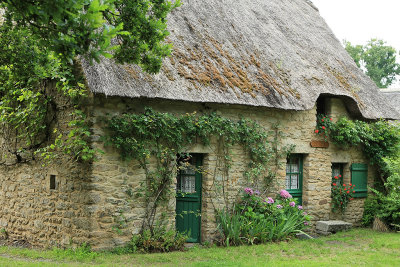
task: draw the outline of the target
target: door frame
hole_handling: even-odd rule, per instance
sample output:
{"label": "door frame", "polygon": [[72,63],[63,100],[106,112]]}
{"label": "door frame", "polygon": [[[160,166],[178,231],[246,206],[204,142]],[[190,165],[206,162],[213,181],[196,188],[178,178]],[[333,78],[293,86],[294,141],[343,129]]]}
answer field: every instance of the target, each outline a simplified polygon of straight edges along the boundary
{"label": "door frame", "polygon": [[[176,195],[175,215],[177,220],[178,213],[177,212],[178,204],[177,206],[178,201],[195,202],[199,202],[199,208],[198,210],[199,214],[195,216],[198,217],[198,227],[199,235],[197,239],[193,239],[189,237],[189,239],[185,242],[196,243],[201,243],[201,224],[202,202],[202,184],[203,180],[202,173],[197,170],[203,165],[204,154],[198,153],[188,153],[189,156],[197,158],[195,165],[196,171],[194,175],[195,177],[195,189],[196,193],[182,193],[177,190]],[[182,171],[178,170],[177,177],[177,187],[178,187],[180,179],[181,172]],[[175,223],[176,230],[179,231],[177,228],[177,223]]]}

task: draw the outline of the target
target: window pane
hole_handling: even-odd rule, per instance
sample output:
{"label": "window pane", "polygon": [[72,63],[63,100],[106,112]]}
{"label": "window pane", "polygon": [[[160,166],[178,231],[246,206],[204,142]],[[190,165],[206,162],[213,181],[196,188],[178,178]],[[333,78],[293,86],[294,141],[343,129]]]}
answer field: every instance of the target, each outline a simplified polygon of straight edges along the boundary
{"label": "window pane", "polygon": [[293,163],[295,164],[291,164],[291,173],[298,173],[299,171],[299,167],[297,163]]}
{"label": "window pane", "polygon": [[290,175],[286,175],[286,189],[290,189]]}
{"label": "window pane", "polygon": [[181,176],[181,178],[180,191],[184,193],[194,193],[195,191],[195,177],[193,176]]}
{"label": "window pane", "polygon": [[338,167],[334,167],[332,171],[332,173],[333,177],[338,176],[342,173],[340,173],[340,168]]}
{"label": "window pane", "polygon": [[193,166],[188,166],[182,170],[183,175],[184,174],[188,174],[193,175],[195,174],[195,168],[194,170]]}
{"label": "window pane", "polygon": [[291,184],[290,189],[298,189],[298,178],[299,178],[298,174],[294,174],[296,175],[291,175]]}

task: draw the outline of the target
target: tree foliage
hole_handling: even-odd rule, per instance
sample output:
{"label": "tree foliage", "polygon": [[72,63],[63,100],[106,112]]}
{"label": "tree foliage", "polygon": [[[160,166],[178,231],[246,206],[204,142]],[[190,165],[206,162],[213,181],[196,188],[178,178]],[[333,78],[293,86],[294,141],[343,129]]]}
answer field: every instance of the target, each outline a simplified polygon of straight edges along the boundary
{"label": "tree foliage", "polygon": [[11,0],[1,0],[0,7],[5,8],[5,20],[13,23],[19,27],[25,28],[29,33],[37,36],[41,47],[45,47],[53,51],[62,58],[72,62],[75,56],[82,55],[99,62],[101,56],[114,57],[119,63],[132,63],[141,65],[145,70],[154,73],[159,71],[163,57],[170,54],[171,45],[163,42],[168,33],[166,29],[166,16],[171,10],[180,5],[179,1],[173,2],[166,0],[78,0],[71,1],[57,0],[31,0],[27,1]]}
{"label": "tree foliage", "polygon": [[386,43],[382,40],[375,39],[371,39],[366,45],[352,45],[349,41],[344,41],[345,48],[350,55],[354,60],[358,67],[362,68],[365,73],[374,81],[379,88],[386,88],[396,81],[396,75],[400,75],[400,64],[396,63],[396,51],[393,47],[385,45]]}
{"label": "tree foliage", "polygon": [[[137,64],[150,73],[158,72],[164,57],[170,54],[171,44],[163,43],[168,34],[166,27],[166,16],[171,10],[179,5],[179,1],[157,0],[75,0],[71,1],[51,0],[30,0],[26,1],[10,0],[0,0],[0,134],[2,138],[2,151],[15,156],[18,162],[33,159],[38,151],[45,158],[51,157],[51,151],[60,151],[72,155],[79,160],[93,159],[94,153],[88,142],[90,135],[84,108],[87,95],[84,80],[79,69],[79,57],[99,61],[102,57],[113,58],[119,63],[130,63]],[[70,109],[68,126],[70,130],[59,133],[56,127],[57,113]],[[56,99],[64,98],[62,104]]]}

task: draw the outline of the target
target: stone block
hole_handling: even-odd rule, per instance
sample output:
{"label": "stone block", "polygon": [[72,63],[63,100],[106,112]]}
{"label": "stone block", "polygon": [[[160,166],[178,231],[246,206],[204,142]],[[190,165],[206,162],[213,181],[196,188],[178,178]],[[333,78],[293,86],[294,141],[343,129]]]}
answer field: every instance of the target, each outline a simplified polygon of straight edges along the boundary
{"label": "stone block", "polygon": [[316,226],[316,232],[320,234],[325,235],[332,233],[334,233],[351,229],[352,227],[352,223],[345,222],[343,221],[335,220],[333,221],[317,221]]}

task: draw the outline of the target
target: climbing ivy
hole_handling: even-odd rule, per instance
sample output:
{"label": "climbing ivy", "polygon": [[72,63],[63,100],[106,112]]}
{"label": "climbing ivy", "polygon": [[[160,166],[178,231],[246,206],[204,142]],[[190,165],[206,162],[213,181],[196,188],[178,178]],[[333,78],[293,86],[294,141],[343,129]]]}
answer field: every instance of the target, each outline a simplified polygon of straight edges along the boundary
{"label": "climbing ivy", "polygon": [[[145,218],[141,229],[153,229],[156,212],[160,206],[167,203],[173,193],[170,185],[176,176],[176,166],[177,156],[186,152],[191,144],[200,143],[209,145],[212,138],[216,138],[218,146],[222,146],[222,152],[224,164],[224,173],[228,174],[232,165],[231,148],[235,145],[242,145],[249,158],[249,164],[245,174],[248,184],[257,183],[260,177],[274,177],[270,173],[269,164],[278,150],[268,139],[267,131],[254,121],[247,119],[232,120],[213,113],[198,115],[194,113],[188,113],[180,115],[156,111],[147,107],[143,113],[137,114],[126,114],[115,116],[106,120],[107,126],[107,133],[105,137],[105,144],[110,145],[118,149],[123,159],[127,160],[132,159],[138,160],[141,167],[145,170],[146,180],[136,197],[144,196],[147,204]],[[151,159],[156,159],[155,166],[150,163]]]}
{"label": "climbing ivy", "polygon": [[[339,119],[336,123],[332,122],[326,115],[318,118],[316,133],[328,136],[332,142],[342,147],[361,146],[363,152],[370,161],[371,164],[375,164],[379,169],[379,176],[380,180],[376,181],[375,189],[371,189],[375,196],[369,195],[365,205],[363,224],[370,224],[375,216],[383,220],[388,224],[400,222],[400,215],[399,211],[400,203],[399,195],[400,189],[400,180],[399,176],[400,170],[400,128],[398,124],[390,123],[388,121],[380,120],[369,123],[357,120],[353,121],[343,117]],[[326,127],[324,132],[320,131],[322,126]]]}
{"label": "climbing ivy", "polygon": [[385,158],[395,155],[398,152],[400,143],[400,128],[396,125],[383,120],[379,120],[371,123],[357,120],[351,120],[345,117],[340,118],[335,124],[328,116],[323,115],[318,117],[316,133],[329,137],[332,142],[342,147],[348,147],[361,145],[362,150],[365,155],[370,161],[371,164],[376,164],[381,168],[385,168]]}

